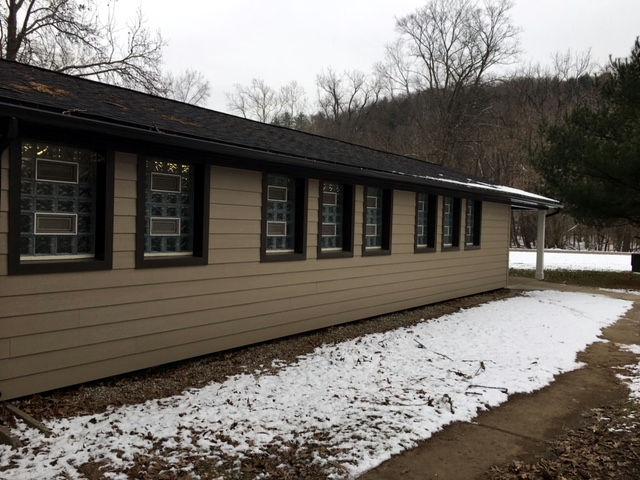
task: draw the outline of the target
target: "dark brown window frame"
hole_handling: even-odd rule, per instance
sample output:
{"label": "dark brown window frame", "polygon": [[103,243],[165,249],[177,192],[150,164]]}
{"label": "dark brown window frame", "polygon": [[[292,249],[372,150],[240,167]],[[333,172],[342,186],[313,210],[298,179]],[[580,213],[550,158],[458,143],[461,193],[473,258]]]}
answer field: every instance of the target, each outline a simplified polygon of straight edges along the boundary
{"label": "dark brown window frame", "polygon": [[[367,256],[390,255],[392,252],[392,235],[393,213],[393,202],[394,190],[383,186],[369,185],[365,185],[363,191],[363,206],[362,239],[362,256]],[[382,234],[382,247],[379,249],[366,249],[367,198],[367,188],[379,188],[383,191]]]}
{"label": "dark brown window frame", "polygon": [[[8,275],[41,274],[107,270],[112,269],[113,247],[114,164],[114,152],[93,148],[89,142],[73,141],[63,138],[57,140],[49,135],[41,137],[37,135],[29,135],[11,141],[9,145],[9,217],[8,252]],[[105,160],[99,167],[96,178],[104,180],[97,183],[96,213],[95,252],[94,258],[49,260],[22,262],[20,258],[20,196],[22,145],[23,141],[38,141],[86,149],[92,149],[102,155]]]}
{"label": "dark brown window frame", "polygon": [[474,241],[473,245],[466,245],[466,210],[465,213],[465,236],[463,244],[465,250],[477,250],[481,248],[482,244],[481,239],[482,217],[483,201],[474,199],[468,198],[467,197],[466,202],[473,202],[475,210],[474,215],[474,231],[473,233]]}
{"label": "dark brown window frame", "polygon": [[[460,250],[462,224],[461,207],[462,200],[461,197],[453,195],[443,195],[442,199],[442,211],[441,220],[442,224],[441,241],[442,251],[453,251]],[[444,241],[444,223],[445,217],[444,200],[447,196],[453,199],[453,225],[452,240],[453,246],[445,246]]]}
{"label": "dark brown window frame", "polygon": [[[136,268],[162,268],[207,265],[209,257],[209,229],[210,195],[210,182],[211,172],[209,163],[198,161],[175,160],[179,163],[188,163],[194,167],[194,179],[199,180],[194,183],[194,222],[193,245],[193,255],[185,256],[154,258],[145,257],[145,210],[146,188],[145,182],[146,174],[146,161],[151,157],[139,154],[137,161],[137,172],[136,251]],[[169,161],[173,158],[169,157],[159,157]]]}
{"label": "dark brown window frame", "polygon": [[[262,195],[260,249],[260,262],[266,262],[289,261],[298,261],[307,259],[307,219],[308,197],[308,178],[290,174],[280,171],[264,171],[262,174]],[[276,253],[267,253],[266,243],[267,223],[267,176],[271,174],[286,176],[291,178],[295,181],[296,187],[295,229],[294,238],[295,245],[294,252]]]}
{"label": "dark brown window frame", "polygon": [[[437,221],[438,195],[427,192],[416,192],[415,197],[415,222],[414,245],[414,253],[431,253],[436,251]],[[427,236],[430,242],[425,246],[418,246],[418,222],[419,218],[418,199],[420,194],[425,194],[428,196],[427,213],[427,218],[431,220],[427,226]]]}
{"label": "dark brown window frame", "polygon": [[[318,223],[317,246],[317,259],[340,258],[346,258],[353,257],[354,253],[355,227],[355,185],[336,181],[320,180],[318,188]],[[323,251],[321,245],[323,198],[323,189],[325,183],[335,183],[343,185],[343,201],[344,205],[343,210],[342,234],[343,242],[343,246],[341,251]]]}

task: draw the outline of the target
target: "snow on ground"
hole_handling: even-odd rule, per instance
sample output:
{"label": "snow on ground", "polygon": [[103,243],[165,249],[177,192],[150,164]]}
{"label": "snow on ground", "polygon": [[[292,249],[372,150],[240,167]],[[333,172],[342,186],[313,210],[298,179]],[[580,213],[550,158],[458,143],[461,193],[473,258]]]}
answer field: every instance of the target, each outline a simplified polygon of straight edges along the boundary
{"label": "snow on ground", "polygon": [[354,477],[430,436],[453,421],[470,421],[482,410],[504,403],[510,394],[537,390],[553,381],[554,375],[581,367],[575,354],[597,339],[601,329],[613,323],[632,307],[632,302],[592,294],[537,291],[517,297],[492,302],[415,325],[320,347],[274,373],[243,374],[171,397],[118,408],[102,414],[58,419],[46,423],[56,434],[49,439],[22,424],[15,432],[27,446],[18,453],[0,446],[0,465],[14,464],[2,474],[14,478],[80,478],[76,467],[87,461],[105,459],[122,471],[136,454],[163,447],[173,452],[161,452],[169,462],[178,462],[187,455],[215,458],[220,450],[239,458],[288,441],[303,443],[320,438],[329,449],[319,449],[316,460],[323,465],[334,461],[345,466]]}
{"label": "snow on ground", "polygon": [[[544,255],[545,269],[554,270],[584,270],[607,271],[631,271],[631,256],[627,254],[583,253],[563,252],[565,251],[549,252],[545,251]],[[534,270],[536,267],[536,251],[510,251],[509,256],[509,266],[513,269],[519,269]]]}

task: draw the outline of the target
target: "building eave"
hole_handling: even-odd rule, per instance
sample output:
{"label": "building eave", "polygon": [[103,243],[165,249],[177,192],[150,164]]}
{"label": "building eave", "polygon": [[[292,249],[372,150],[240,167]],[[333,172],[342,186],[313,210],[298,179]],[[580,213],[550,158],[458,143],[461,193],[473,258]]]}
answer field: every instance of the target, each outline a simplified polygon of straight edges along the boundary
{"label": "building eave", "polygon": [[[158,129],[152,126],[118,122],[111,119],[85,115],[81,112],[63,111],[41,106],[0,101],[0,117],[7,119],[15,118],[21,123],[82,131],[89,134],[108,136],[124,142],[118,148],[135,150],[136,142],[185,149],[216,155],[214,163],[237,168],[259,169],[284,167],[304,171],[315,172],[318,176],[325,177],[348,178],[365,182],[377,182],[397,188],[416,190],[426,187],[435,192],[446,194],[463,194],[470,197],[510,204],[515,207],[537,209],[557,208],[561,205],[556,200],[509,194],[496,190],[495,187],[485,188],[479,183],[466,185],[462,182],[453,183],[445,178],[439,179],[373,169],[367,169],[325,160],[288,154],[281,152],[264,150]],[[3,137],[9,136],[3,133]]]}

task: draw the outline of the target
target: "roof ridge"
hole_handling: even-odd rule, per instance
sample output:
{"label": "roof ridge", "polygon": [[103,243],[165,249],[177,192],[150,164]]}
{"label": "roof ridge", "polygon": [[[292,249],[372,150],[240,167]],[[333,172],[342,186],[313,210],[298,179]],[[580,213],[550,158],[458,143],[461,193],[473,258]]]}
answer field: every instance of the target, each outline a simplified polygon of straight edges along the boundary
{"label": "roof ridge", "polygon": [[164,101],[172,102],[189,107],[198,109],[223,115],[244,121],[253,123],[270,128],[278,129],[332,141],[388,155],[393,155],[416,162],[428,164],[459,175],[467,175],[461,172],[458,172],[440,164],[426,160],[420,159],[407,155],[366,145],[302,130],[293,129],[285,126],[262,122],[252,119],[217,110],[196,105],[170,98],[161,96],[127,87],[107,83],[93,79],[56,71],[39,66],[17,61],[4,59],[0,59],[0,63],[8,63],[22,66],[36,70],[98,85],[114,88]]}

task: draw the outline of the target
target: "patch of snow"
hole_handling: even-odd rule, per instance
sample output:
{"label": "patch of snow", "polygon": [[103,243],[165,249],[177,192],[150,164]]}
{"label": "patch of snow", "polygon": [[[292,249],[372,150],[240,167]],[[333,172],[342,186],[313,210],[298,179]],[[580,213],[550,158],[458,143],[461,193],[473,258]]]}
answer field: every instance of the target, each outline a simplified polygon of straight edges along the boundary
{"label": "patch of snow", "polygon": [[640,345],[634,344],[616,344],[617,346],[623,350],[630,352],[637,355],[640,355]]}
{"label": "patch of snow", "polygon": [[354,477],[420,442],[454,421],[470,421],[482,411],[507,401],[509,394],[533,392],[552,382],[555,375],[581,367],[575,355],[597,339],[603,328],[616,322],[634,303],[599,295],[536,290],[522,296],[491,302],[407,327],[363,336],[343,343],[322,346],[273,374],[242,374],[175,396],[112,409],[102,414],[56,419],[45,423],[55,434],[48,438],[22,424],[14,432],[27,445],[18,452],[0,445],[0,464],[9,467],[3,474],[16,478],[81,478],[76,468],[86,461],[104,459],[120,470],[130,465],[135,455],[149,451],[154,444],[178,449],[164,457],[170,464],[189,454],[212,458],[221,451],[240,459],[245,455],[262,451],[270,445],[291,441],[303,444],[318,439],[338,454],[318,454],[318,462],[336,462],[346,466]]}
{"label": "patch of snow", "polygon": [[634,290],[624,289],[604,288],[599,288],[600,291],[615,293],[619,293],[631,295],[640,296],[640,291]]}
{"label": "patch of snow", "polygon": [[[545,269],[552,270],[571,270],[584,271],[588,270],[599,271],[612,271],[627,272],[631,271],[631,259],[630,255],[618,254],[594,253],[552,252],[545,252],[544,257]],[[536,251],[509,251],[509,267],[515,269],[535,270],[536,266]]]}
{"label": "patch of snow", "polygon": [[[626,375],[622,374],[617,374],[617,377],[624,381],[628,385],[630,392],[629,397],[640,402],[640,361],[638,364],[626,365],[625,370],[630,374]],[[630,344],[626,345],[622,344],[618,344],[619,348],[640,356],[640,345],[634,344]]]}

